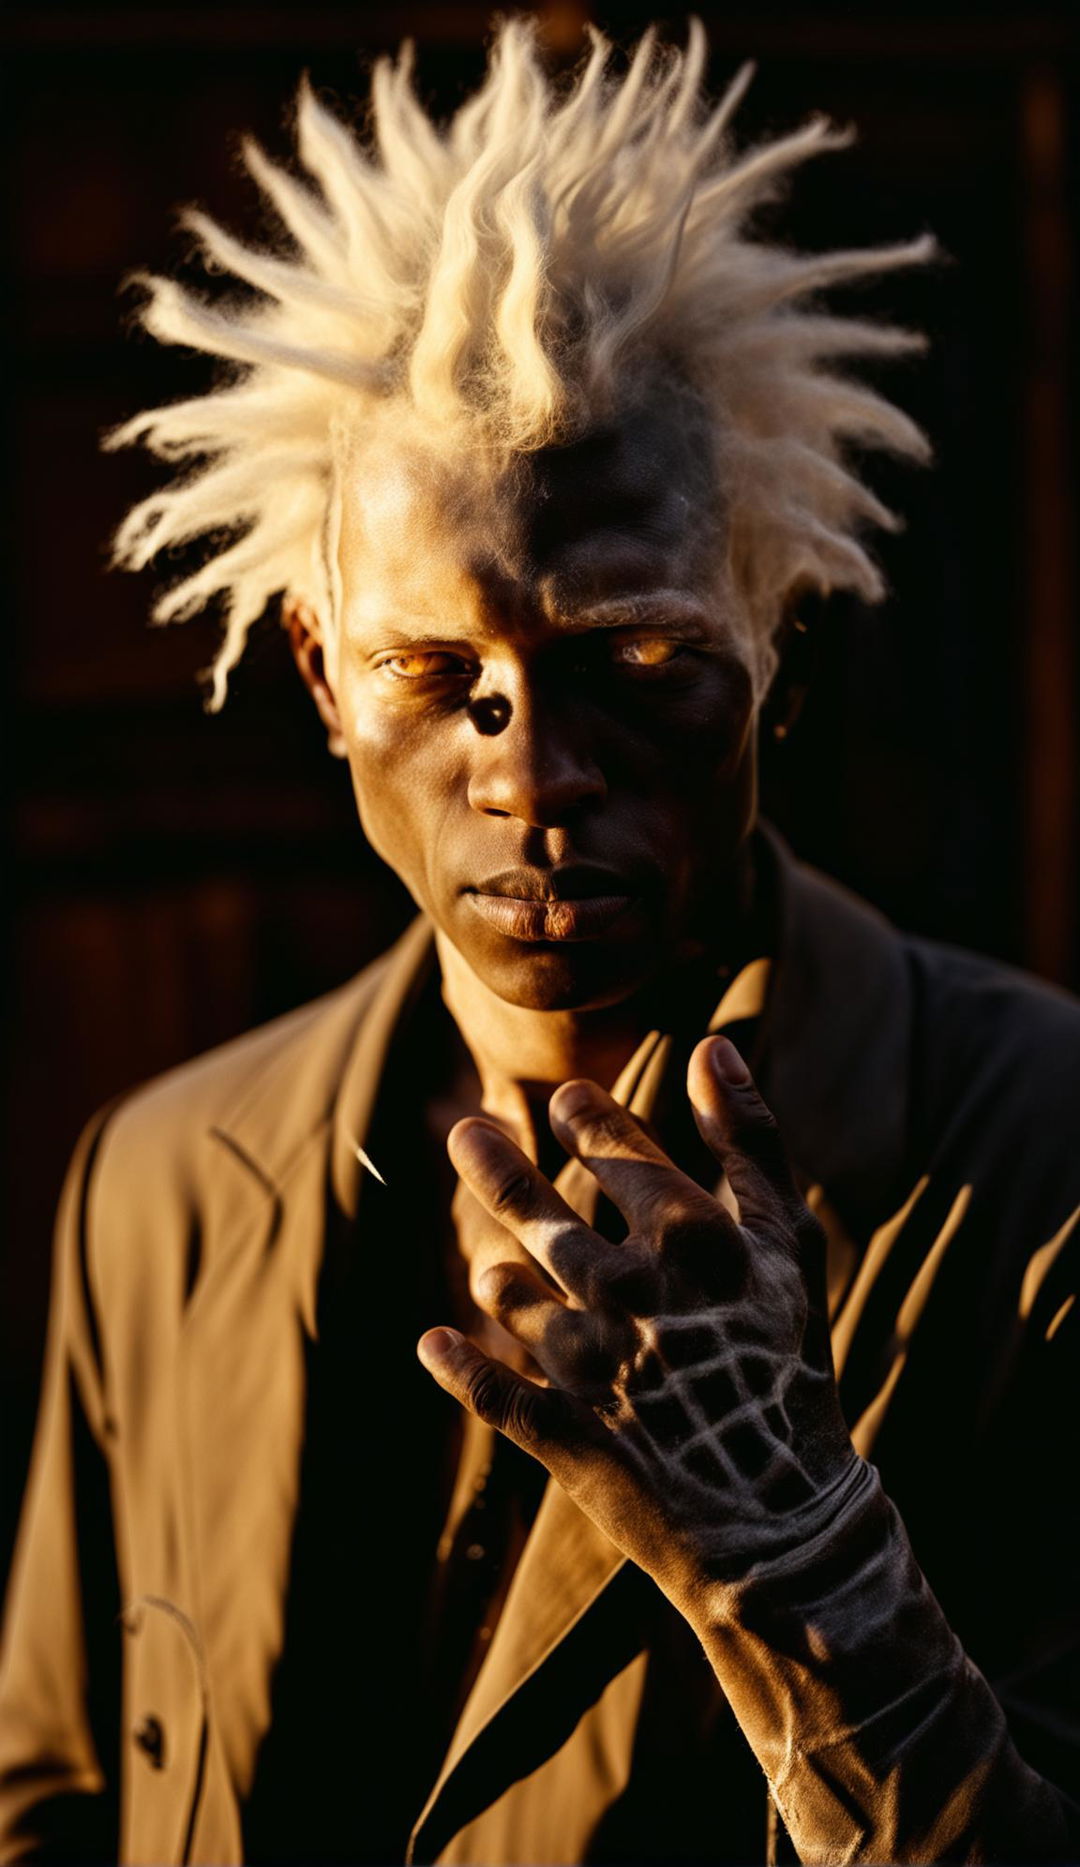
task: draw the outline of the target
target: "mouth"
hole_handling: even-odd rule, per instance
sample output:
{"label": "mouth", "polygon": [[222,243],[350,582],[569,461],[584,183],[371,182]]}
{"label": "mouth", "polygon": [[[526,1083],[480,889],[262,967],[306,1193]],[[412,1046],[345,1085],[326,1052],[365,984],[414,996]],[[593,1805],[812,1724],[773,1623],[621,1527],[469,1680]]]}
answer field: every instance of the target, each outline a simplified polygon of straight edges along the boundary
{"label": "mouth", "polygon": [[546,871],[516,870],[503,872],[464,892],[474,911],[504,935],[526,942],[555,942],[588,940],[604,932],[636,901],[638,891],[614,871],[582,865]]}

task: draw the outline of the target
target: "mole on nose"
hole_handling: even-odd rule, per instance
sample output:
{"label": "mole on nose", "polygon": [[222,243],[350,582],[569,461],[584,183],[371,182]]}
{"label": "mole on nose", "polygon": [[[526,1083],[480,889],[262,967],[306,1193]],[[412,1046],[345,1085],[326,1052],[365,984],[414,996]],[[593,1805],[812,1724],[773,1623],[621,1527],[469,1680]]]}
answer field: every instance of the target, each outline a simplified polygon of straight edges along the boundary
{"label": "mole on nose", "polygon": [[470,716],[479,731],[486,734],[493,734],[501,730],[509,721],[512,715],[512,707],[508,697],[501,695],[493,695],[479,698],[472,702],[469,709]]}

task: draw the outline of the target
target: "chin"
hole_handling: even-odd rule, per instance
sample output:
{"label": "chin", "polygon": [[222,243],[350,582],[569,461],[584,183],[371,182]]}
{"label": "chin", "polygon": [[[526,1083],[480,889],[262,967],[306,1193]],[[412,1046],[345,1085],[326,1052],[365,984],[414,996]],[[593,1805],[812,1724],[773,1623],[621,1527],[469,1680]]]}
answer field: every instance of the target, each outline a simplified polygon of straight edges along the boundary
{"label": "chin", "polygon": [[504,954],[465,952],[469,965],[489,990],[507,1003],[530,1010],[552,1012],[597,1010],[622,1002],[648,983],[661,963],[661,956],[655,948],[617,946],[609,943],[580,941],[552,944],[533,943]]}

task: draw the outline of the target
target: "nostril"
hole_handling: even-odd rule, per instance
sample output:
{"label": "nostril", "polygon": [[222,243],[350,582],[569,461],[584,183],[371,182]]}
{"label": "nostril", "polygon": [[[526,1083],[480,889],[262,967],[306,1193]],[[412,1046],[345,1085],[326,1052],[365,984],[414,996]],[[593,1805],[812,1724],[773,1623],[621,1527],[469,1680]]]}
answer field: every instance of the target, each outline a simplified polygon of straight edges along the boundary
{"label": "nostril", "polygon": [[474,724],[481,733],[490,735],[502,730],[509,722],[512,715],[511,703],[505,696],[499,695],[479,697],[470,703],[469,712]]}

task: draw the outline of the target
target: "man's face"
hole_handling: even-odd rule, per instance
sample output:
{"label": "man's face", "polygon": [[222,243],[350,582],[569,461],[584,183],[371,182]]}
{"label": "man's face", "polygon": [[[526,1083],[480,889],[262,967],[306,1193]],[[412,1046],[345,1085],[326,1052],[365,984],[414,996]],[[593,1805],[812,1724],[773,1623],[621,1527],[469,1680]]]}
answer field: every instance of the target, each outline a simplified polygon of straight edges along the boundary
{"label": "man's face", "polygon": [[756,810],[754,710],[749,676],[718,591],[718,547],[710,526],[704,438],[682,407],[658,398],[581,443],[520,458],[498,478],[466,459],[449,469],[402,439],[365,464],[361,492],[346,485],[340,551],[342,618],[335,691],[361,819],[370,841],[478,976],[503,1000],[536,1010],[583,1009],[618,1003],[670,966],[715,942],[731,909],[736,867]]}

